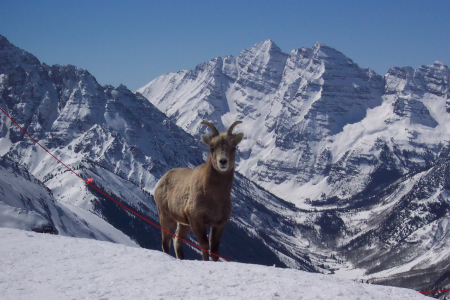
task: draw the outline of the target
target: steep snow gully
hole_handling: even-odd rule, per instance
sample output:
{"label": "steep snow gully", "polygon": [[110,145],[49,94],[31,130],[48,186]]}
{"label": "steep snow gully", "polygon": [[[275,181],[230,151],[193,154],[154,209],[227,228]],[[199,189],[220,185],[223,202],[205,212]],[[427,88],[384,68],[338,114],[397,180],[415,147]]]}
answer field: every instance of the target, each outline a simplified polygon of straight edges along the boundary
{"label": "steep snow gully", "polygon": [[[310,48],[300,48],[284,54],[270,39],[243,51],[238,57],[218,57],[191,70],[165,74],[134,93],[124,87],[100,86],[90,73],[74,66],[48,66],[29,53],[14,46],[4,37],[0,35],[0,106],[36,140],[83,178],[92,178],[98,188],[152,222],[159,223],[152,192],[158,179],[168,170],[175,167],[192,167],[202,163],[207,150],[198,137],[206,130],[198,125],[204,118],[223,128],[237,119],[243,120],[242,130],[246,137],[239,147],[237,171],[232,192],[233,213],[222,240],[221,255],[237,262],[281,267],[334,275],[313,277],[328,284],[338,277],[379,284],[401,286],[423,291],[449,288],[450,160],[449,68],[441,63],[417,68],[392,68],[383,78],[369,69],[362,69],[339,51],[319,43]],[[0,227],[5,227],[113,242],[130,246],[160,250],[160,231],[126,211],[67,170],[35,144],[5,116],[0,115]],[[353,281],[340,280],[344,287],[338,294],[316,294],[312,297],[353,299]],[[267,272],[279,276],[275,291],[264,295],[269,298],[289,296],[290,291],[278,291],[279,280],[289,281],[278,268],[268,267]],[[299,283],[310,275],[294,270],[298,287],[288,286],[299,297],[310,299]],[[248,268],[245,264],[207,266],[200,263],[201,268],[228,269],[232,277],[239,268]],[[188,259],[200,259],[198,251],[190,247],[186,249]],[[237,285],[244,295],[258,294],[255,289]],[[225,298],[238,291],[219,284]],[[196,273],[188,280],[201,282],[205,274]],[[169,268],[169,261],[163,261],[158,267]],[[444,298],[446,293],[436,293],[434,297]],[[161,293],[170,299],[170,291]],[[45,254],[35,250],[35,257]],[[19,234],[13,230],[9,237]],[[56,298],[59,292],[48,296]]]}

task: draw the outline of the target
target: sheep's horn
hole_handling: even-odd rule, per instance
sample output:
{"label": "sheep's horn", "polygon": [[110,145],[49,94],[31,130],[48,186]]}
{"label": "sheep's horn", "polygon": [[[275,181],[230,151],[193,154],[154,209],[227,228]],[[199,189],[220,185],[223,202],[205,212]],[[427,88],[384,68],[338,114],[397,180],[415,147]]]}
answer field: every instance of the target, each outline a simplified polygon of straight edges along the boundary
{"label": "sheep's horn", "polygon": [[215,136],[219,135],[219,132],[213,124],[209,122],[203,121],[202,120],[201,124],[205,125],[211,129],[213,133],[213,136]]}
{"label": "sheep's horn", "polygon": [[232,135],[232,132],[235,126],[243,122],[241,121],[235,121],[229,128],[227,132],[229,134],[227,135]]}

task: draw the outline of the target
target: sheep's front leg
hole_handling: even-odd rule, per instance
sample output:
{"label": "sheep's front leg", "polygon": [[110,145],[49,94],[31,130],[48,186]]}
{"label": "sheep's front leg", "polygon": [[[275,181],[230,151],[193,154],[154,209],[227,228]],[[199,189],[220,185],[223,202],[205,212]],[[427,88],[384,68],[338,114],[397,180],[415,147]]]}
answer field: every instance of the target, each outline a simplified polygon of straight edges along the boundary
{"label": "sheep's front leg", "polygon": [[180,239],[186,239],[186,238],[191,230],[190,226],[179,223],[178,222],[178,227],[176,233],[177,238],[174,238],[174,246],[177,258],[180,259],[184,259],[184,255],[182,247],[183,241]]}
{"label": "sheep's front leg", "polygon": [[210,232],[209,238],[210,244],[211,253],[215,254],[217,255],[211,255],[212,260],[214,261],[218,261],[219,259],[219,251],[220,243],[224,230],[225,225],[219,225],[221,226],[211,227]]}
{"label": "sheep's front leg", "polygon": [[[198,241],[202,249],[209,250],[209,244],[207,236],[207,231],[205,226],[203,223],[194,221],[195,222],[191,222],[191,226],[192,230]],[[202,250],[202,254],[204,262],[205,261],[209,261],[209,253],[206,251]]]}

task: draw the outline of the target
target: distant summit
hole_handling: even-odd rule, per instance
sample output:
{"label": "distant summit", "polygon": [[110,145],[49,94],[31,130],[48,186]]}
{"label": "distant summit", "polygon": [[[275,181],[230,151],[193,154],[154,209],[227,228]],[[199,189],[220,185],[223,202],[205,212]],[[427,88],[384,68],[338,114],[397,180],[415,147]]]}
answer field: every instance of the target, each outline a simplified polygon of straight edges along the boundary
{"label": "distant summit", "polygon": [[20,67],[27,71],[33,66],[40,65],[40,61],[33,55],[11,44],[6,37],[0,35],[0,73],[6,73],[10,71],[15,68]]}

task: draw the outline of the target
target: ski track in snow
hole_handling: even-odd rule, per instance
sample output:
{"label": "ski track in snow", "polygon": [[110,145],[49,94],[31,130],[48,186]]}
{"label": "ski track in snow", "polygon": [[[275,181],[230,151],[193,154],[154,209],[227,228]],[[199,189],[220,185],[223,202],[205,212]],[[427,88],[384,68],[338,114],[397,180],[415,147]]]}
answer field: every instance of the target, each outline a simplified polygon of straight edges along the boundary
{"label": "ski track in snow", "polygon": [[400,299],[429,299],[416,291],[393,287],[370,285],[324,275],[309,273],[297,270],[236,263],[219,263],[196,261],[180,261],[161,252],[129,247],[123,245],[86,239],[64,237],[6,228],[0,228],[0,294],[2,299],[104,299],[269,299]]}

